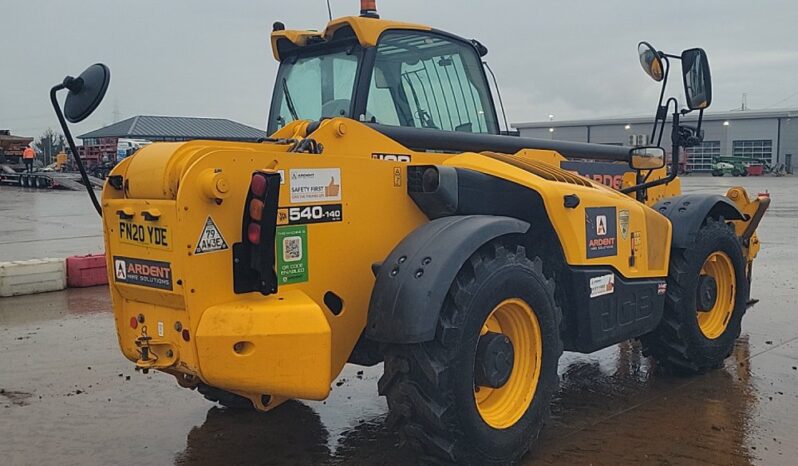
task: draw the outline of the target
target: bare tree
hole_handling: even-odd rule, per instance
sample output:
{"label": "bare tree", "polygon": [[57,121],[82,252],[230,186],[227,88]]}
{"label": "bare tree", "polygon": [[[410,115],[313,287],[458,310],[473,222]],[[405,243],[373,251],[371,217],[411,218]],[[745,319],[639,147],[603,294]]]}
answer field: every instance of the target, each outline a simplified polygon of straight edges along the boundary
{"label": "bare tree", "polygon": [[65,146],[65,139],[63,135],[55,132],[51,129],[48,128],[43,134],[36,139],[34,145],[37,152],[37,156],[42,162],[45,167],[53,163],[57,154],[63,150]]}

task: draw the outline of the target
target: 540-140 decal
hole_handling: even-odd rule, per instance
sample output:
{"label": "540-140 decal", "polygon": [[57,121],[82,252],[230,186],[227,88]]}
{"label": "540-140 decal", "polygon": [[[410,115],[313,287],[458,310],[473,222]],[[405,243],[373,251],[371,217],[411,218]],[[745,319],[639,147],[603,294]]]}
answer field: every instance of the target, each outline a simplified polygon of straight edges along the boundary
{"label": "540-140 decal", "polygon": [[292,207],[282,207],[278,209],[277,216],[277,225],[296,225],[322,223],[341,222],[343,218],[342,211],[343,213],[342,204],[331,204],[327,205],[316,205]]}

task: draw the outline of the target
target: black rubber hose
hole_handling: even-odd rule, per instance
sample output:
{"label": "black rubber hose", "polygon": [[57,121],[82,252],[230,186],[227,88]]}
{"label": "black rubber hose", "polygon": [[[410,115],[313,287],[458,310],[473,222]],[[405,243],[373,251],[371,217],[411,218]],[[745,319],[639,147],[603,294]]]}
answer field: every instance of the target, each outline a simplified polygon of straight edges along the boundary
{"label": "black rubber hose", "polygon": [[86,187],[90,198],[98,214],[102,217],[102,209],[94,191],[85,169],[70,131],[65,120],[56,96],[57,92],[66,88],[64,84],[60,84],[53,87],[50,92],[50,99],[58,119],[81,175],[83,182]]}

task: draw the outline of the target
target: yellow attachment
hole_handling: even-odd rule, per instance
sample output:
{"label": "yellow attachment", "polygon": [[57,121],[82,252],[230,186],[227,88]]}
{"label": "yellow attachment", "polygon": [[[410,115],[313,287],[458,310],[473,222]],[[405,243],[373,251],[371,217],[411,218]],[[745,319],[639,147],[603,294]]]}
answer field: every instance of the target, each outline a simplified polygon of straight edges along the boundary
{"label": "yellow attachment", "polygon": [[196,346],[203,379],[212,386],[240,392],[267,394],[278,394],[305,399],[322,400],[329,395],[331,375],[331,336],[330,327],[320,306],[301,291],[287,291],[278,296],[254,296],[210,307],[203,314],[196,333]]}
{"label": "yellow attachment", "polygon": [[715,303],[711,309],[705,312],[697,311],[697,318],[701,332],[709,339],[716,339],[724,333],[734,310],[736,281],[734,267],[730,258],[724,252],[716,251],[708,257],[701,269],[701,275],[707,275],[715,279],[717,286],[717,295]]}
{"label": "yellow attachment", "polygon": [[[761,209],[766,209],[769,204],[769,199],[765,199],[758,197],[751,201],[745,189],[741,187],[732,187],[727,193],[727,197],[736,204],[747,220],[738,220],[733,222],[737,236],[742,236],[752,221],[759,221],[762,217],[757,218],[757,212]],[[744,244],[744,252],[748,263],[751,263],[758,253],[761,246],[757,235],[754,232],[746,248]],[[762,203],[767,201],[767,205]]]}
{"label": "yellow attachment", "polygon": [[354,32],[359,42],[362,47],[375,47],[382,33],[390,29],[397,29],[427,31],[431,30],[431,27],[422,25],[366,17],[348,16],[331,21],[323,32],[304,30],[285,30],[271,32],[271,43],[275,59],[281,60],[279,48],[285,40],[296,46],[301,47],[307,45],[309,40],[314,37],[329,40],[335,32],[344,27],[350,27]]}
{"label": "yellow attachment", "polygon": [[495,307],[483,325],[482,335],[491,332],[503,334],[509,338],[514,348],[514,363],[511,375],[501,388],[475,387],[474,394],[479,414],[488,425],[496,429],[505,429],[511,427],[522,417],[529,407],[534,397],[540,376],[542,357],[542,335],[537,317],[529,304],[518,298],[503,300]]}

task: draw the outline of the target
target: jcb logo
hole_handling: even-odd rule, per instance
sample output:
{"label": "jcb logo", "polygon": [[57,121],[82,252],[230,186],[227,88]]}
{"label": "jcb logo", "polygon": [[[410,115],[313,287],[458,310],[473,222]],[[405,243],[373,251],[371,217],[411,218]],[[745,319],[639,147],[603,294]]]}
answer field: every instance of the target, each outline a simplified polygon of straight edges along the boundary
{"label": "jcb logo", "polygon": [[376,159],[378,160],[398,162],[403,163],[411,163],[411,156],[404,154],[398,154],[376,153],[372,153],[372,159]]}

